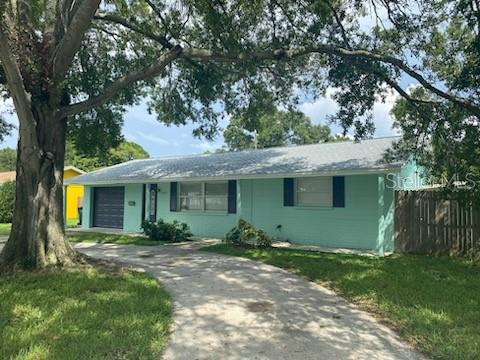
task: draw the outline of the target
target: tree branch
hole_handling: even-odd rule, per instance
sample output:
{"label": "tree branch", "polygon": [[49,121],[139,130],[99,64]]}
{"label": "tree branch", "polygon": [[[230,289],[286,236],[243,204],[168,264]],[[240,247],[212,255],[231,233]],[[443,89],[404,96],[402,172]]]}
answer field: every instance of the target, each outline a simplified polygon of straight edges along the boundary
{"label": "tree branch", "polygon": [[349,49],[351,49],[350,43],[347,34],[346,30],[342,23],[341,19],[337,11],[331,3],[327,0],[325,2],[331,11],[337,25],[339,27],[344,45]]}
{"label": "tree branch", "polygon": [[94,16],[94,19],[97,20],[109,22],[121,25],[126,28],[145,36],[146,37],[159,43],[164,47],[168,49],[173,49],[174,45],[170,43],[166,37],[154,34],[141,28],[139,25],[131,21],[130,22],[123,18],[119,16],[112,14],[101,13]]}
{"label": "tree branch", "polygon": [[136,82],[152,78],[161,73],[169,63],[181,56],[182,48],[178,46],[170,50],[167,54],[161,55],[156,63],[138,70],[132,72],[118,79],[112,83],[103,90],[102,94],[74,104],[66,106],[60,109],[60,115],[64,117],[92,109],[101,105],[107,102],[113,98],[122,90],[128,86]]}
{"label": "tree branch", "polygon": [[[14,53],[10,47],[10,41],[7,28],[6,28],[8,21],[5,15],[3,18],[0,16],[4,23],[0,23],[0,61],[11,96],[13,100],[18,119],[20,124],[19,128],[20,136],[29,141],[35,151],[38,150],[38,141],[34,128],[36,124],[32,108],[31,95],[26,91],[23,78],[18,64],[15,58]],[[34,156],[33,152],[31,155]]]}
{"label": "tree branch", "polygon": [[[190,48],[183,49],[179,46],[175,47],[166,54],[161,56],[158,62],[154,64],[133,72],[117,80],[107,87],[101,95],[63,108],[60,113],[65,116],[74,114],[91,109],[103,104],[111,99],[120,91],[131,84],[157,76],[170,63],[180,57],[189,60],[212,61],[224,63],[241,63],[253,61],[282,61],[314,54],[324,54],[338,56],[344,58],[360,58],[395,66],[417,80],[422,85],[433,93],[444,99],[452,102],[468,110],[473,114],[480,117],[480,106],[467,100],[445,92],[433,86],[420,74],[415,71],[401,60],[391,56],[374,53],[366,50],[351,50],[331,45],[318,45],[314,47],[285,50],[281,49],[277,50],[239,53],[221,53],[206,49]],[[412,98],[397,84],[389,79],[383,79],[402,96],[412,102],[422,102]]]}
{"label": "tree branch", "polygon": [[10,43],[4,24],[0,24],[0,63],[2,66],[4,75],[16,108],[17,113],[20,122],[27,122],[34,123],[33,114],[31,110],[31,101],[30,94],[26,91],[20,69],[11,49],[9,45]]}
{"label": "tree branch", "polygon": [[371,52],[367,50],[352,50],[332,45],[322,44],[316,46],[289,50],[278,50],[231,54],[219,53],[204,49],[185,49],[181,55],[187,58],[228,63],[239,63],[249,61],[286,60],[304,56],[315,53],[320,54],[334,55],[344,58],[361,58],[386,64],[390,64],[399,69],[418,81],[422,86],[438,96],[442,98],[450,101],[468,110],[473,114],[480,117],[480,105],[472,102],[464,98],[456,96],[441,90],[430,83],[419,73],[414,70],[400,59],[390,56]]}
{"label": "tree branch", "polygon": [[100,0],[81,0],[68,26],[64,35],[56,47],[52,57],[54,80],[57,82],[62,80],[67,72],[72,62],[75,55],[79,48],[84,35],[90,25],[92,19],[100,4]]}

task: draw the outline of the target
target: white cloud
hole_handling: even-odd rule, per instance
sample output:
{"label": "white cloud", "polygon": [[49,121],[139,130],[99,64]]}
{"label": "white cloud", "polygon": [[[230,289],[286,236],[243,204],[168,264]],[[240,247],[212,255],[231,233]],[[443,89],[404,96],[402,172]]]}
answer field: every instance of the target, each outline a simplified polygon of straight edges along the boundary
{"label": "white cloud", "polygon": [[305,102],[300,105],[300,110],[308,116],[315,123],[326,123],[327,117],[334,114],[338,110],[338,106],[335,100],[331,97],[334,91],[333,89],[328,89],[325,96],[320,98],[313,102]]}
{"label": "white cloud", "polygon": [[194,144],[191,145],[192,148],[200,150],[202,153],[205,152],[209,151],[210,152],[214,152],[214,151],[222,146],[222,144],[217,142],[204,141]]}
{"label": "white cloud", "polygon": [[139,137],[145,140],[156,144],[162,146],[178,146],[179,144],[175,141],[170,141],[155,135],[148,134],[142,131],[139,130],[135,132]]}
{"label": "white cloud", "polygon": [[[392,128],[393,120],[390,114],[390,112],[399,96],[396,92],[389,91],[383,100],[380,98],[376,101],[373,110],[373,118],[376,128],[375,136],[387,136],[397,134]],[[332,97],[335,89],[331,88],[326,90],[327,91],[325,96],[313,102],[305,102],[300,106],[300,110],[308,116],[309,116],[314,123],[322,123],[326,124],[329,115],[334,115],[338,109],[338,105]],[[335,125],[331,125],[332,129],[334,133],[341,130]]]}
{"label": "white cloud", "polygon": [[377,100],[374,106],[373,113],[373,120],[375,124],[376,128],[375,136],[383,136],[394,135],[398,134],[398,130],[392,128],[393,123],[393,119],[390,113],[395,103],[399,97],[397,93],[393,91],[389,91],[386,96],[384,100],[380,99]]}
{"label": "white cloud", "polygon": [[11,98],[9,98],[6,100],[4,100],[1,96],[0,99],[0,113],[9,112],[11,112],[13,109],[13,102]]}

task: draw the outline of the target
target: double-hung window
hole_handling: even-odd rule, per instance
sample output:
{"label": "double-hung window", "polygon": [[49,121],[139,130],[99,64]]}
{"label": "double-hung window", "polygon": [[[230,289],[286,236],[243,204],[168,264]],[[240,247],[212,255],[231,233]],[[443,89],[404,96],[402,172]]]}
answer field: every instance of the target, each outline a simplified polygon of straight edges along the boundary
{"label": "double-hung window", "polygon": [[331,207],[333,203],[332,186],[332,177],[308,177],[304,178],[296,178],[296,206]]}
{"label": "double-hung window", "polygon": [[181,211],[195,210],[206,211],[226,211],[228,206],[228,185],[226,181],[215,181],[213,182],[183,182],[179,183],[179,205]]}
{"label": "double-hung window", "polygon": [[204,210],[203,195],[203,183],[199,182],[186,182],[184,183],[180,183],[179,202],[180,206],[180,210]]}

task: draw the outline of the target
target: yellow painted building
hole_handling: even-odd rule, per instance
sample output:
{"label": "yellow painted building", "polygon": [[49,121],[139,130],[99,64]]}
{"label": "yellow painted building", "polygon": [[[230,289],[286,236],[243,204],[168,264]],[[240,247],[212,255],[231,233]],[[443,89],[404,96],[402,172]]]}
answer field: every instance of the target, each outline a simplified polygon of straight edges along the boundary
{"label": "yellow painted building", "polygon": [[[73,184],[71,185],[65,186],[65,219],[66,225],[77,225],[79,222],[79,213],[78,209],[82,207],[83,203],[84,189],[83,185],[77,185]],[[85,173],[85,172],[73,166],[66,166],[64,169],[64,180],[78,176]]]}

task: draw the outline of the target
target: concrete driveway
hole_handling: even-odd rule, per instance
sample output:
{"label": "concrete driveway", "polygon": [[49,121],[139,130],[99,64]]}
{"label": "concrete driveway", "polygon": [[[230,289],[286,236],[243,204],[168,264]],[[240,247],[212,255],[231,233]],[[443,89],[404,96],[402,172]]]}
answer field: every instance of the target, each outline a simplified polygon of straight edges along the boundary
{"label": "concrete driveway", "polygon": [[76,244],[77,249],[93,257],[116,260],[133,265],[152,274],[163,283],[174,298],[174,321],[171,337],[164,355],[164,359],[302,359],[423,359],[420,355],[403,342],[390,330],[368,315],[326,289],[281,269],[242,258],[230,257],[198,251],[199,243],[153,247],[89,244]]}

